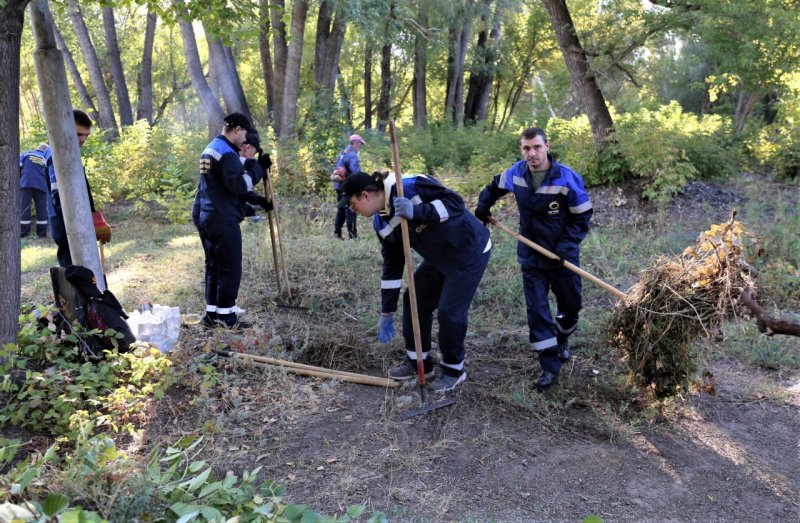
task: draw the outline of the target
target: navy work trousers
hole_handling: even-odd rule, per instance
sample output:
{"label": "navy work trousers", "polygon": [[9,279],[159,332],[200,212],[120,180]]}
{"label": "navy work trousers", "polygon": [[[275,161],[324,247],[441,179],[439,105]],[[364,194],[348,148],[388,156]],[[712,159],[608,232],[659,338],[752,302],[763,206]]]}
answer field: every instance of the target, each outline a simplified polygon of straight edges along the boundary
{"label": "navy work trousers", "polygon": [[[531,348],[537,352],[542,370],[558,374],[562,365],[557,356],[557,345],[562,342],[574,331],[582,305],[582,289],[580,276],[566,269],[550,269],[530,268],[522,266],[522,270]],[[548,294],[551,289],[555,297],[558,312],[555,321],[552,315],[548,298]]]}
{"label": "navy work trousers", "polygon": [[21,223],[21,236],[24,237],[30,233],[33,207],[35,204],[36,228],[36,235],[41,238],[46,237],[48,225],[47,198],[47,193],[38,189],[28,188],[20,188],[20,195]]}
{"label": "navy work trousers", "polygon": [[205,287],[206,305],[217,306],[217,312],[221,314],[229,314],[227,310],[235,306],[241,281],[242,269],[242,239],[240,227],[238,221],[222,218],[217,215],[207,215],[201,213],[198,227],[198,231],[205,254]]}
{"label": "navy work trousers", "polygon": [[[354,238],[357,237],[357,215],[348,206],[344,208],[337,207],[337,212],[334,223],[334,232],[335,236],[340,237],[342,236],[342,227],[346,221],[347,226],[347,230],[350,238]],[[337,200],[337,205],[343,194],[341,190],[336,190]]]}
{"label": "navy work trousers", "polygon": [[[459,375],[464,367],[465,348],[464,343],[468,325],[468,311],[475,293],[489,261],[491,251],[487,251],[460,270],[450,274],[446,274],[424,260],[415,271],[414,278],[423,353],[428,353],[431,347],[431,335],[434,310],[438,309],[439,335],[439,346],[442,356],[442,371],[452,375]],[[403,333],[409,357],[415,349],[409,297],[406,289],[403,300]]]}

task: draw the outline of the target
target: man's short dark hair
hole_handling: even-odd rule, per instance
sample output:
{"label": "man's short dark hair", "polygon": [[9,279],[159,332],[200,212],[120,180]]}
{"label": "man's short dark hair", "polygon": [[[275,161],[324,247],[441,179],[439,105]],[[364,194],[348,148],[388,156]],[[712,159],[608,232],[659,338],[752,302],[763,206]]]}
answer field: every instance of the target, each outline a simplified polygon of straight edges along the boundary
{"label": "man's short dark hair", "polygon": [[524,130],[521,134],[521,139],[529,140],[533,139],[537,136],[541,136],[544,142],[547,143],[547,139],[546,134],[544,130],[538,127],[531,127]]}
{"label": "man's short dark hair", "polygon": [[93,122],[86,112],[78,109],[73,109],[74,123],[83,127],[92,128]]}

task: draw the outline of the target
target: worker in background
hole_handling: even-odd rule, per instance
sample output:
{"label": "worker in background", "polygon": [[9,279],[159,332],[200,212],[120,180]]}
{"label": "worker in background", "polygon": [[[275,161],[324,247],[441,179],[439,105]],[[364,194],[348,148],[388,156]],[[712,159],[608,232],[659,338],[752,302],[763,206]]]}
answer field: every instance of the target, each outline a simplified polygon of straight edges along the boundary
{"label": "worker in background", "polygon": [[49,146],[45,143],[40,143],[36,149],[23,152],[20,156],[19,164],[20,168],[20,204],[21,216],[20,220],[21,228],[20,237],[24,238],[29,235],[32,223],[32,210],[35,204],[36,228],[36,233],[39,238],[45,238],[47,234],[48,222],[47,202],[49,191],[48,187],[47,160],[49,153]]}
{"label": "worker in background", "polygon": [[[349,175],[361,171],[358,153],[361,147],[367,143],[358,134],[354,134],[349,137],[349,145],[340,152],[335,163],[335,167],[331,177],[337,197],[337,202],[341,199],[342,195],[341,190],[342,185]],[[349,238],[354,239],[358,237],[357,230],[357,215],[348,207],[337,207],[337,211],[334,223],[334,234],[336,238],[343,240],[342,231],[342,227],[346,221]]]}

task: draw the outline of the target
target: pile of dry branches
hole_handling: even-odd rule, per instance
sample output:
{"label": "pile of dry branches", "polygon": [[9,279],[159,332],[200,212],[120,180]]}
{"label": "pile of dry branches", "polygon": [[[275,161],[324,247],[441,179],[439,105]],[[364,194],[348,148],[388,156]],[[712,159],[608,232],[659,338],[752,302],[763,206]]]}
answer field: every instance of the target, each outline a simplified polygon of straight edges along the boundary
{"label": "pile of dry branches", "polygon": [[693,344],[701,334],[707,339],[717,331],[722,320],[739,313],[742,291],[754,291],[751,267],[746,258],[743,247],[744,229],[741,223],[735,221],[735,212],[729,222],[713,226],[699,236],[695,246],[687,248],[681,256],[659,259],[649,268],[643,271],[639,282],[629,290],[627,299],[620,303],[614,311],[608,329],[609,340],[624,353],[633,381],[659,398],[671,396],[686,387],[696,370],[696,363],[692,353]]}

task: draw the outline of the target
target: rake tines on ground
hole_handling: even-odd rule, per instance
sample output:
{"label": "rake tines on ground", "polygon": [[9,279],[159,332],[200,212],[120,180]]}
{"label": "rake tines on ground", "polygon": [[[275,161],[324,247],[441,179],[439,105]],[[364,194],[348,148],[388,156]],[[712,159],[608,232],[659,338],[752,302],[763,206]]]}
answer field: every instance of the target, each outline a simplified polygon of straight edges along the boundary
{"label": "rake tines on ground", "polygon": [[629,290],[628,295],[615,309],[608,328],[611,343],[623,351],[633,380],[639,386],[648,390],[657,398],[663,398],[674,394],[687,386],[696,370],[696,358],[692,351],[693,344],[701,334],[708,339],[717,332],[722,321],[737,314],[740,307],[741,292],[754,287],[750,266],[745,258],[742,241],[745,234],[742,224],[735,221],[735,211],[729,222],[713,226],[699,237],[694,247],[687,248],[681,256],[660,259],[642,273],[640,281]]}

